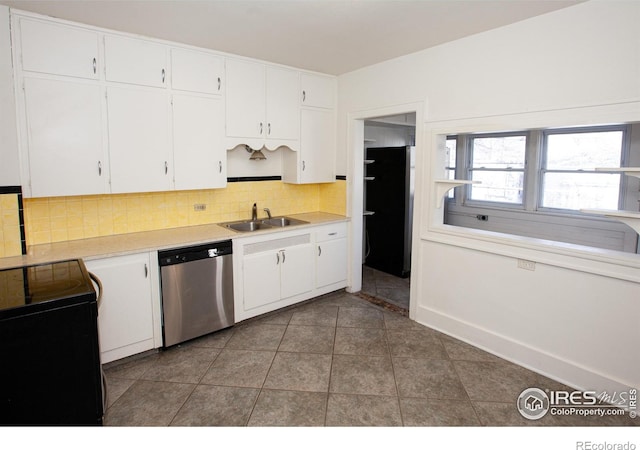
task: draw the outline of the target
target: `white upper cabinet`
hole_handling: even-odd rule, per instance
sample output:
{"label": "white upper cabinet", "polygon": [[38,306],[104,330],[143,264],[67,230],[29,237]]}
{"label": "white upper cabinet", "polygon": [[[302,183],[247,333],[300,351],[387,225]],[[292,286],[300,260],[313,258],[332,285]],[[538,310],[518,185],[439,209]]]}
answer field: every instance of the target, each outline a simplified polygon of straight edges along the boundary
{"label": "white upper cabinet", "polygon": [[23,176],[23,181],[29,179],[25,195],[35,197],[62,196],[82,194],[100,194],[108,192],[108,163],[104,156],[103,144],[102,87],[93,83],[81,83],[63,79],[24,78],[25,110],[28,124],[27,135],[29,163],[29,172]]}
{"label": "white upper cabinet", "polygon": [[168,81],[167,50],[166,46],[139,39],[127,38],[119,36],[106,35],[104,39],[105,45],[105,60],[106,80],[154,87],[165,87]]}
{"label": "white upper cabinet", "polygon": [[280,68],[249,61],[228,59],[226,63],[226,135],[231,138],[231,145],[246,144],[258,149],[265,145],[272,150],[281,145],[296,147],[299,136],[299,104],[298,99],[299,73],[293,70]]}
{"label": "white upper cabinet", "polygon": [[24,18],[18,20],[21,45],[21,70],[91,79],[99,79],[99,39],[97,33],[74,27]]}
{"label": "white upper cabinet", "polygon": [[144,88],[110,86],[107,91],[108,129],[111,176],[111,193],[121,193],[162,191],[170,190],[172,186],[172,175],[171,146],[169,135],[169,103],[165,91]]}
{"label": "white upper cabinet", "polygon": [[171,51],[171,86],[174,90],[178,90],[194,92],[217,95],[223,93],[224,60],[220,57],[200,52],[174,48]]}
{"label": "white upper cabinet", "polygon": [[330,109],[335,108],[336,85],[336,81],[334,77],[307,73],[301,73],[301,87],[300,100],[302,106],[316,107]]}
{"label": "white upper cabinet", "polygon": [[300,150],[296,152],[290,151],[283,152],[283,173],[282,178],[284,182],[296,184],[318,183],[335,182],[335,160],[336,132],[335,115],[333,110],[317,109],[302,109],[301,114],[301,129]]}
{"label": "white upper cabinet", "polygon": [[266,139],[291,140],[299,139],[300,131],[300,124],[298,98],[299,73],[292,70],[266,66],[266,125],[267,123],[266,135]]}
{"label": "white upper cabinet", "polygon": [[221,98],[206,96],[198,96],[182,94],[174,94],[172,99],[173,119],[173,140],[175,189],[180,190],[219,188],[226,186],[227,178],[226,149],[224,145],[224,106]]}
{"label": "white upper cabinet", "polygon": [[265,104],[266,98],[264,65],[248,61],[227,59],[226,64],[226,136],[231,137],[263,138],[265,129]]}

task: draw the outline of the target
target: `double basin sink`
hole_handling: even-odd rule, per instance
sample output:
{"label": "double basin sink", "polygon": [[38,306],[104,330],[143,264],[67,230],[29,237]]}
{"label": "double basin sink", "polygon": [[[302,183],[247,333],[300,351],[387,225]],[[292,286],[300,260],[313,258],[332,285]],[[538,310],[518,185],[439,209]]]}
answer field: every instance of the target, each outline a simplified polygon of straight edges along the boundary
{"label": "double basin sink", "polygon": [[266,219],[230,222],[219,224],[225,227],[240,232],[250,232],[272,228],[281,228],[309,223],[302,220],[290,218],[285,216],[280,216]]}

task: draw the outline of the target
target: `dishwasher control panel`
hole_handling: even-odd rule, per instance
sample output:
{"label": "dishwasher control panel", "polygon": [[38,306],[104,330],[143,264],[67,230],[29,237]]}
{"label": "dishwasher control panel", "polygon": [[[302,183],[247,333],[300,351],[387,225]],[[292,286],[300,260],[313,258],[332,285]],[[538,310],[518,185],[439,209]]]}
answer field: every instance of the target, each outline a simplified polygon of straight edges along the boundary
{"label": "dishwasher control panel", "polygon": [[194,246],[164,250],[158,252],[159,265],[162,267],[177,264],[208,258],[213,258],[232,254],[232,240],[223,241]]}

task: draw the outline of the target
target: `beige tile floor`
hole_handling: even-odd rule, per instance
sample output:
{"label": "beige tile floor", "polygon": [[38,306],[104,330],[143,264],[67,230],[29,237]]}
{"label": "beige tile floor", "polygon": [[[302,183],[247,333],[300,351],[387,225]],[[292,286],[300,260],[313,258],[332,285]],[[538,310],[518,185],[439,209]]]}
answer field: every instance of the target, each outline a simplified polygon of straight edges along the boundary
{"label": "beige tile floor", "polygon": [[401,278],[363,265],[363,269],[362,292],[385,301],[393,305],[408,311],[409,307],[410,287],[410,278]]}
{"label": "beige tile floor", "polygon": [[516,410],[515,403],[520,392],[527,387],[558,389],[564,387],[551,380],[414,322],[400,314],[387,311],[356,296],[338,292],[248,321],[161,352],[110,364],[106,369],[109,392],[105,424],[111,426],[444,426],[561,425],[573,426],[640,425],[626,416],[608,419],[547,416],[537,421],[525,420]]}

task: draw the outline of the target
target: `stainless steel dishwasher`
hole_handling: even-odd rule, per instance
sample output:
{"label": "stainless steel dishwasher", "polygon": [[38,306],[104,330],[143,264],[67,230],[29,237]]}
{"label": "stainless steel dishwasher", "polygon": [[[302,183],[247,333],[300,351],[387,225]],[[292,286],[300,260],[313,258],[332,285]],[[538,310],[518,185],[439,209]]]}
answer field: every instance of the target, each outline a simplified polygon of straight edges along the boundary
{"label": "stainless steel dishwasher", "polygon": [[234,325],[234,316],[232,242],[229,240],[207,244],[161,251],[158,254],[161,278],[163,339],[164,348]]}

